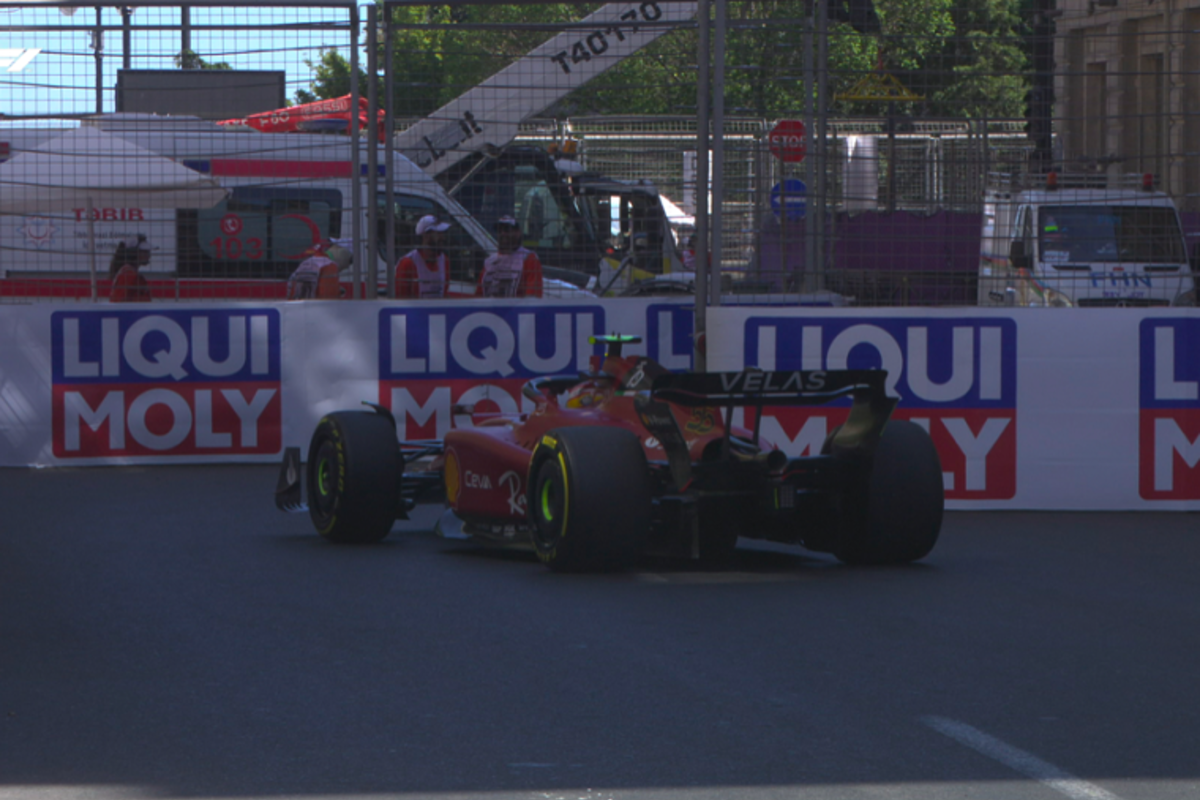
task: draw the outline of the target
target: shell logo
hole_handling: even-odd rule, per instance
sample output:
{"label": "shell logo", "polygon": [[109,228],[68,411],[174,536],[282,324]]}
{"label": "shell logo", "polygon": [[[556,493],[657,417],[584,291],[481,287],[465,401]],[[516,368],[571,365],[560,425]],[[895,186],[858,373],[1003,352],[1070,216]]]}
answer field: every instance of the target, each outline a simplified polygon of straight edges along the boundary
{"label": "shell logo", "polygon": [[455,451],[451,449],[446,452],[443,473],[447,497],[451,506],[456,506],[461,492],[462,484],[459,461]]}

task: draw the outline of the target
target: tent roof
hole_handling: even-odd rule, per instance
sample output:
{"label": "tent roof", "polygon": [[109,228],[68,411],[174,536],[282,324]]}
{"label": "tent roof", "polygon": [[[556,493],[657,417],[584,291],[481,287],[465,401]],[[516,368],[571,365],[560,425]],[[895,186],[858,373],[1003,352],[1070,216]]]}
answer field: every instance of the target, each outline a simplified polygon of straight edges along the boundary
{"label": "tent roof", "polygon": [[80,127],[39,145],[36,149],[19,154],[0,166],[0,213],[19,214],[46,213],[91,206],[98,207],[185,208],[208,208],[220,201],[227,193],[215,180],[126,140],[91,127]]}

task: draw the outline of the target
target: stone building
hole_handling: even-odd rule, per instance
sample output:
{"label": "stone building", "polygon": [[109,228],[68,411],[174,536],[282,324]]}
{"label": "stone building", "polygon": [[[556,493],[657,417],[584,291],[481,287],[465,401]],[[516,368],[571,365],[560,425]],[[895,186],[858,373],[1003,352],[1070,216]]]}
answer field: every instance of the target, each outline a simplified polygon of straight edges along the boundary
{"label": "stone building", "polygon": [[1200,213],[1200,0],[1058,0],[1058,8],[1050,13],[1056,23],[1055,52],[1055,126],[1065,167],[1117,173],[1153,173],[1159,186],[1174,196],[1181,210]]}

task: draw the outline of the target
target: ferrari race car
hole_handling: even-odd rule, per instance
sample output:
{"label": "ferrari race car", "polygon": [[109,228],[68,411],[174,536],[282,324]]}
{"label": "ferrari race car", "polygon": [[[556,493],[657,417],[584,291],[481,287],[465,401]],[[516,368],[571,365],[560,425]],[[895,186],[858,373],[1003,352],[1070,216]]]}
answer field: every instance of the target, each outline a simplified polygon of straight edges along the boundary
{"label": "ferrari race car", "polygon": [[[385,407],[330,413],[319,422],[310,442],[306,468],[301,468],[299,448],[287,449],[276,493],[277,506],[288,511],[308,510],[320,535],[335,543],[379,542],[418,503],[445,501],[470,537],[496,544],[530,544],[549,568],[565,571],[621,569],[645,553],[675,554],[717,564],[732,554],[739,536],[800,545],[850,563],[904,563],[927,556],[938,539],[944,508],[943,479],[938,455],[926,430],[910,422],[890,419],[896,401],[886,396],[883,370],[672,373],[647,357],[622,355],[622,345],[641,341],[634,337],[604,336],[605,356],[593,358],[591,372],[531,379],[522,390],[535,406],[526,414],[479,414],[469,407],[456,407],[456,415],[473,414],[473,425],[448,431],[443,441],[398,442],[394,418]],[[731,426],[732,408],[823,404],[850,397],[848,420],[829,434],[819,454],[795,459],[759,439],[759,413],[751,431]],[[308,503],[304,505],[300,476],[307,484]]]}

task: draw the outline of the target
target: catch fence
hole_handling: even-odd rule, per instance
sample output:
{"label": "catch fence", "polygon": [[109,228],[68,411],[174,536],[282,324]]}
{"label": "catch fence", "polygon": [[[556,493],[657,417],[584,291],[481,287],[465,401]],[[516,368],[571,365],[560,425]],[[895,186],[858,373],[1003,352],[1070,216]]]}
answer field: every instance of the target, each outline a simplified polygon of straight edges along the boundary
{"label": "catch fence", "polygon": [[[710,28],[697,24],[696,4],[649,0],[601,7],[311,3],[273,5],[140,5],[135,9],[47,3],[0,6],[0,173],[40,147],[64,178],[78,178],[106,157],[56,149],[54,138],[81,124],[144,148],[230,190],[214,207],[164,206],[151,190],[108,205],[88,204],[86,191],[50,207],[5,207],[0,216],[0,301],[103,300],[111,294],[117,244],[142,233],[154,248],[143,271],[154,301],[285,297],[288,277],[320,242],[337,241],[355,254],[341,281],[345,297],[398,296],[393,265],[420,242],[415,225],[427,213],[446,219],[452,294],[474,294],[500,216],[513,215],[545,266],[547,295],[694,293],[706,250],[719,287],[705,301],[871,305],[1080,304],[1150,305],[1185,302],[1200,224],[1200,2],[1126,7],[1069,0],[989,5],[869,2],[730,4]],[[1027,175],[1042,184],[1053,170],[1067,187],[1081,175],[1113,189],[1096,204],[1121,204],[1120,176],[1147,172],[1183,227],[1151,234],[1180,241],[1178,263],[1091,262],[1071,272],[1038,258],[1045,249],[1031,219],[1024,262],[1009,256],[1020,231],[997,232],[1010,219],[985,203],[989,175]],[[803,160],[773,137],[783,119],[805,125]],[[62,180],[76,191],[128,171],[120,163],[90,180]],[[1126,288],[1109,286],[1117,273],[1139,275]],[[701,69],[723,55],[723,70]]]}

